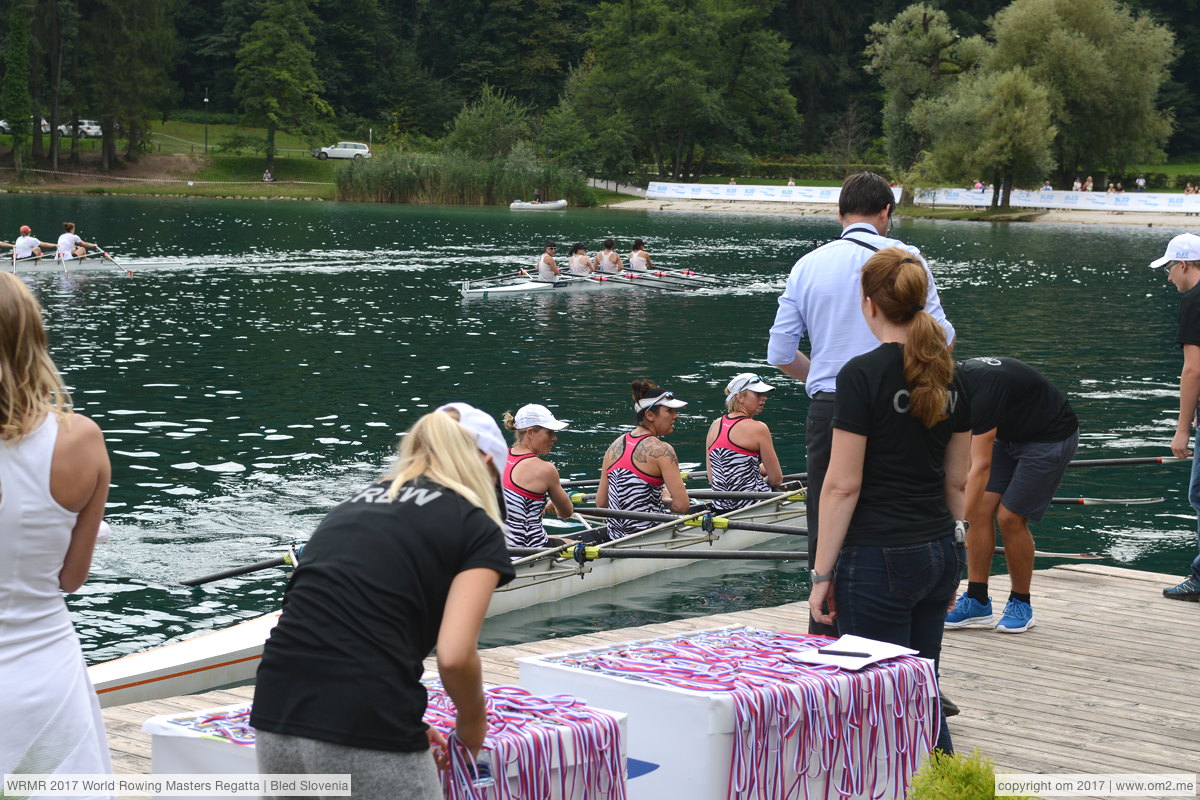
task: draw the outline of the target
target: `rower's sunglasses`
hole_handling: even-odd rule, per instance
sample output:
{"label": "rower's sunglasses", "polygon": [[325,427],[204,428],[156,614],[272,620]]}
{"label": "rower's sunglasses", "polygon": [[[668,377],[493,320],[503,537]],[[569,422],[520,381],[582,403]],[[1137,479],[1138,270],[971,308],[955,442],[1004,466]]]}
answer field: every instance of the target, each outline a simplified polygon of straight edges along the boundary
{"label": "rower's sunglasses", "polygon": [[675,398],[674,392],[665,392],[656,399],[654,403],[644,409],[647,411],[652,409],[659,405],[666,400]]}
{"label": "rower's sunglasses", "polygon": [[1169,262],[1161,267],[1160,268],[1165,272],[1169,273],[1172,268],[1177,264],[1183,265],[1185,263],[1182,261],[1177,261],[1179,260]]}

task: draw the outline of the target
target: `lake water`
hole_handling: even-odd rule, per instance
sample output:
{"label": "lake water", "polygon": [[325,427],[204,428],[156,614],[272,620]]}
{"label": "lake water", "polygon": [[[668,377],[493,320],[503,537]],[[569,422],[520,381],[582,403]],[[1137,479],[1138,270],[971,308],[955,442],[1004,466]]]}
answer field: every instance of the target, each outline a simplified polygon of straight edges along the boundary
{"label": "lake water", "polygon": [[[53,352],[82,410],[103,426],[113,460],[112,541],[97,550],[91,581],[69,600],[89,661],[103,660],[277,608],[286,575],[274,570],[187,590],[175,581],[279,555],[287,542],[304,540],[327,510],[382,472],[400,432],[420,414],[449,400],[466,400],[497,414],[542,401],[571,423],[553,456],[565,477],[596,477],[603,448],[632,421],[627,382],[648,376],[690,401],[672,439],[683,462],[699,463],[708,421],[721,412],[723,384],[737,371],[760,370],[779,379],[765,413],[786,471],[804,470],[803,421],[808,402],[801,386],[764,365],[766,336],[787,270],[802,253],[840,232],[832,217],[741,216],[590,210],[543,214],[483,209],[184,199],[7,196],[6,227],[30,224],[43,239],[54,239],[64,218],[138,270],[133,277],[95,273],[27,278],[45,307]],[[959,330],[957,355],[1010,355],[1037,365],[1068,394],[1082,421],[1080,457],[1165,455],[1173,424],[1181,353],[1173,342],[1176,293],[1160,272],[1146,268],[1177,229],[905,222],[896,233],[929,255],[949,315]],[[568,604],[489,620],[483,638],[491,645],[792,601],[807,595],[807,571],[799,564],[740,562],[689,567],[615,591],[592,593]],[[1058,494],[1111,497],[1164,496],[1165,504],[1122,507],[1055,507],[1034,532],[1042,550],[1104,552],[1105,563],[1181,574],[1194,554],[1194,517],[1185,501],[1186,466],[1073,469]],[[633,236],[645,237],[657,265],[684,266],[737,278],[741,287],[690,294],[628,292],[462,301],[452,282],[532,265],[547,237],[594,248],[611,234],[625,253]]]}

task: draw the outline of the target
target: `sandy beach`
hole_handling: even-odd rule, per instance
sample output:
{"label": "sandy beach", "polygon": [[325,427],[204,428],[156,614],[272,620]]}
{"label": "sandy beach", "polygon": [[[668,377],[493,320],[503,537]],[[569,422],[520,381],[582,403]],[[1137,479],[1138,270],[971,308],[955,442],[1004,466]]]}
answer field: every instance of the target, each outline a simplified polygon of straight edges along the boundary
{"label": "sandy beach", "polygon": [[[677,200],[639,198],[612,204],[608,207],[637,210],[658,210],[691,213],[730,213],[796,216],[813,215],[836,216],[836,209],[833,205],[821,204],[704,200]],[[1185,230],[1200,227],[1200,218],[1179,214],[1168,214],[1137,212],[1112,213],[1107,211],[1051,210],[1035,215],[1031,221],[1043,223],[1094,225],[1130,225]],[[1028,209],[1013,209],[1025,213]]]}

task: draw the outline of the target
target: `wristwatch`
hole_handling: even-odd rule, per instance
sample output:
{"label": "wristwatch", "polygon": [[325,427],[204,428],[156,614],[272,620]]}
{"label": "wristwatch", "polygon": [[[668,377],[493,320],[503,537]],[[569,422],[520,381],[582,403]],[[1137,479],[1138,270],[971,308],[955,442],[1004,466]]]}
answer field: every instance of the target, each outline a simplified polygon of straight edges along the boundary
{"label": "wristwatch", "polygon": [[955,540],[960,543],[965,541],[965,537],[969,529],[969,521],[965,520],[955,520]]}
{"label": "wristwatch", "polygon": [[834,579],[835,573],[832,571],[825,574],[821,574],[810,570],[810,579],[813,584],[830,581]]}

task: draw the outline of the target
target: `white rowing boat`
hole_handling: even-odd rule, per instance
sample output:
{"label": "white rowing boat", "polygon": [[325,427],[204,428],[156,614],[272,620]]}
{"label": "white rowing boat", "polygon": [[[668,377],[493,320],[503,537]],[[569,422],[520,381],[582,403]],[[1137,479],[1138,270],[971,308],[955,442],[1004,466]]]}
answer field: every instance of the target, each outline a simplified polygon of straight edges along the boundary
{"label": "white rowing boat", "polygon": [[[119,705],[210,690],[254,678],[266,639],[282,612],[272,612],[232,626],[92,666],[88,671],[104,708]],[[689,562],[687,549],[716,544],[723,550],[738,550],[773,539],[780,534],[730,529],[703,530],[686,523],[701,516],[703,512],[653,527],[620,540],[599,545],[600,549],[680,549],[680,558],[588,561],[582,564],[559,558],[557,549],[514,561],[518,578],[493,595],[488,614],[494,615],[562,599],[591,590],[607,588]],[[722,513],[722,517],[741,522],[803,524],[805,506],[798,492],[765,499],[744,508]]]}
{"label": "white rowing boat", "polygon": [[560,200],[536,203],[517,200],[511,203],[509,207],[513,210],[527,210],[548,211],[561,210],[567,207],[568,201],[564,199]]}
{"label": "white rowing boat", "polygon": [[547,281],[521,276],[504,280],[474,281],[462,281],[459,285],[459,291],[464,298],[502,297],[521,294],[534,294],[587,292],[634,288],[667,291],[685,291],[690,289],[709,288],[729,285],[729,281],[714,276],[702,275],[686,270],[660,270],[640,272],[626,270],[620,273],[595,273],[584,277],[564,273],[555,281]]}
{"label": "white rowing boat", "polygon": [[74,256],[67,258],[60,258],[55,255],[33,256],[22,258],[9,258],[10,271],[16,273],[68,273],[84,271],[109,271],[115,269],[128,272],[127,268],[120,266],[107,252],[81,257]]}

